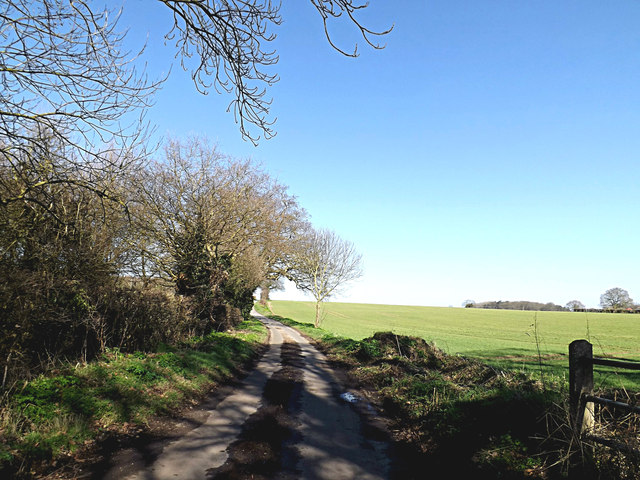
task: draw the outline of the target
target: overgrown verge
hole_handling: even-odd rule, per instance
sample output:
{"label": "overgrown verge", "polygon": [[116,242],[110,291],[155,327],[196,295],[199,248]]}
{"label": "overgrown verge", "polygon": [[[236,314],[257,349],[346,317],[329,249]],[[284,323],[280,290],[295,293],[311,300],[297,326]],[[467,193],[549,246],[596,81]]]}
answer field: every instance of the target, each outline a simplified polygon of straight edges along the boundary
{"label": "overgrown verge", "polygon": [[634,460],[604,448],[594,449],[575,441],[566,414],[567,386],[562,380],[545,377],[544,384],[534,376],[518,372],[500,371],[475,360],[448,355],[421,339],[385,332],[360,341],[337,337],[327,331],[270,314],[270,317],[296,328],[312,338],[337,369],[343,370],[355,392],[377,407],[390,422],[390,430],[397,447],[400,463],[405,465],[404,478],[424,478],[427,472],[435,478],[517,479],[594,478],[636,478],[637,470]]}
{"label": "overgrown verge", "polygon": [[201,337],[195,337],[175,347],[162,346],[154,353],[122,353],[116,349],[110,350],[91,363],[79,365],[64,364],[49,373],[28,381],[3,396],[0,414],[0,477],[30,478],[51,469],[54,465],[71,461],[97,439],[127,431],[133,427],[143,428],[152,417],[169,413],[189,402],[195,402],[217,385],[233,378],[239,369],[257,356],[267,338],[266,328],[259,322],[252,320],[240,324],[230,333],[215,332]]}

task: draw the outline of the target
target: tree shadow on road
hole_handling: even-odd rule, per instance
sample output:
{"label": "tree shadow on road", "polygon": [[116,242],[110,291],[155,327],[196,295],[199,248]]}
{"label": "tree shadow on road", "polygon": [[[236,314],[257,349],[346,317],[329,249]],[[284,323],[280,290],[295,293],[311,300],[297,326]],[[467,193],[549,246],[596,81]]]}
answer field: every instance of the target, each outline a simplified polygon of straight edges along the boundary
{"label": "tree shadow on road", "polygon": [[285,342],[282,347],[282,368],[272,375],[265,385],[261,407],[245,423],[239,439],[228,448],[229,459],[220,467],[208,470],[206,478],[220,480],[275,478],[284,479],[297,479],[296,463],[298,456],[294,446],[298,438],[295,427],[294,415],[299,408],[299,398],[303,383],[301,349],[296,343]]}

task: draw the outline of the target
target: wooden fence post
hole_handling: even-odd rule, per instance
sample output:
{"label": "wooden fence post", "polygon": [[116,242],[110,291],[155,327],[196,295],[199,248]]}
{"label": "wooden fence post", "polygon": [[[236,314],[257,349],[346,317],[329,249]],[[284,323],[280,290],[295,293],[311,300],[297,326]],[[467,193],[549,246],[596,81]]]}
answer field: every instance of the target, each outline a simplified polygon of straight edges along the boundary
{"label": "wooden fence post", "polygon": [[572,426],[577,434],[587,431],[592,429],[594,424],[594,406],[593,402],[586,402],[583,395],[591,395],[593,392],[593,353],[592,344],[585,340],[575,340],[569,346],[569,369],[570,391],[570,413]]}

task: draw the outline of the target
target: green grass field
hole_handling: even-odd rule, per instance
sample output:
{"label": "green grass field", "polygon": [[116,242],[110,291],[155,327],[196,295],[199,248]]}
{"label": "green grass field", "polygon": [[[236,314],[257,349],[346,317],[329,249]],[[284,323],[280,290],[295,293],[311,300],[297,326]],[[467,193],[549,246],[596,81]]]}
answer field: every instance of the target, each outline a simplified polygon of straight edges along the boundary
{"label": "green grass field", "polygon": [[[519,369],[568,377],[568,345],[572,340],[587,339],[594,345],[594,355],[640,361],[640,315],[560,312],[542,312],[431,307],[379,305],[371,304],[325,303],[322,328],[345,337],[361,339],[380,331],[390,331],[399,334],[423,337],[448,353],[477,358],[500,368]],[[273,301],[270,306],[274,314],[311,324],[314,317],[314,302]],[[636,391],[640,390],[640,373],[631,371],[615,374],[608,368],[596,376],[596,385],[631,388]]]}

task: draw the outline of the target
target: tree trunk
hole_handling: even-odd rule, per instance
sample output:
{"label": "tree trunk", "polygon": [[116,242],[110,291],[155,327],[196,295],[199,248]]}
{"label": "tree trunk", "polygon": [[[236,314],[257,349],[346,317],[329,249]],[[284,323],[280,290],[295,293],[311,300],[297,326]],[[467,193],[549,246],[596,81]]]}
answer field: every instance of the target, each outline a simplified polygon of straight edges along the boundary
{"label": "tree trunk", "polygon": [[314,326],[315,328],[319,328],[320,320],[320,301],[316,302],[315,315],[315,321]]}
{"label": "tree trunk", "polygon": [[261,287],[260,300],[260,304],[264,306],[266,306],[269,299],[270,289],[268,286],[263,286]]}

